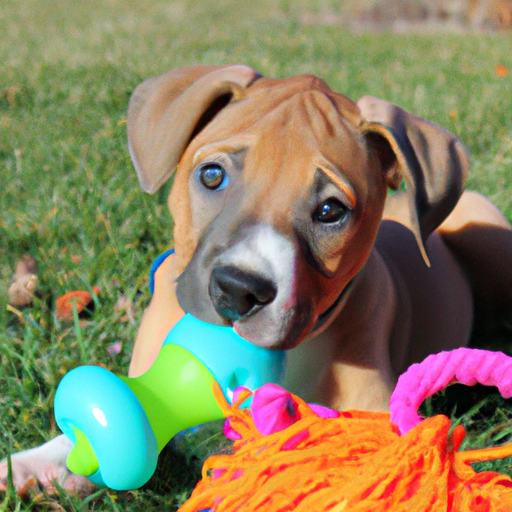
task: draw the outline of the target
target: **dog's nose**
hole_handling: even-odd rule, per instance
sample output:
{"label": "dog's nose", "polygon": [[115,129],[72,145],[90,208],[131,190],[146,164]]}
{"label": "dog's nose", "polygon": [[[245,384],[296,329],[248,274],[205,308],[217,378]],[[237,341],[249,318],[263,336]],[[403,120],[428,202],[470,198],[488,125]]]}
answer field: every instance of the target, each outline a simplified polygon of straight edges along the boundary
{"label": "dog's nose", "polygon": [[277,294],[277,290],[275,284],[270,280],[259,275],[244,271],[232,266],[221,266],[214,269],[211,276],[209,291],[212,302],[218,314],[227,320],[231,321],[235,321],[252,313],[256,312],[264,306],[272,302]]}

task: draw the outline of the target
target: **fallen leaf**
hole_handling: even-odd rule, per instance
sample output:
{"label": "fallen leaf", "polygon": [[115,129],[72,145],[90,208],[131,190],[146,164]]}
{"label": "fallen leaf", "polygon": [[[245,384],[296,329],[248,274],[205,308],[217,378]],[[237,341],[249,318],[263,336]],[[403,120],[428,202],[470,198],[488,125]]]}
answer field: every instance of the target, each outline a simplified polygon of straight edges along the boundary
{"label": "fallen leaf", "polygon": [[[89,291],[73,291],[69,292],[57,299],[56,304],[56,316],[59,321],[65,320],[69,320],[73,318],[73,307],[76,307],[77,313],[79,314],[83,312],[88,306],[93,304],[93,298]],[[95,286],[93,289],[94,294],[99,295],[101,290]]]}
{"label": "fallen leaf", "polygon": [[24,307],[32,304],[36,287],[38,277],[37,276],[37,264],[34,258],[27,254],[18,262],[15,273],[8,291],[8,301],[11,306],[18,307]]}
{"label": "fallen leaf", "polygon": [[508,73],[508,67],[502,64],[500,64],[496,66],[496,73],[498,77],[506,77]]}

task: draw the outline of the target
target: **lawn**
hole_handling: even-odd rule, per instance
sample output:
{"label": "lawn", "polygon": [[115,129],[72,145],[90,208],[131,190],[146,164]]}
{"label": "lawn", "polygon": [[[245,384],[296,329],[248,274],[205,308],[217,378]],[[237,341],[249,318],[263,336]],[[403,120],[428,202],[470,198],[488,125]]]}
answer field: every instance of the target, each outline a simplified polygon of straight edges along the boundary
{"label": "lawn", "polygon": [[[147,273],[153,258],[172,244],[172,221],[165,206],[168,187],[153,197],[141,192],[128,156],[125,119],[129,94],[143,79],[180,65],[246,63],[268,76],[283,77],[299,73],[315,73],[323,78],[336,90],[355,100],[366,93],[388,99],[458,134],[472,152],[473,169],[468,186],[490,196],[512,221],[512,34],[352,34],[337,26],[303,24],[303,13],[336,8],[318,0],[296,2],[261,0],[252,2],[189,0],[138,2],[131,0],[92,0],[86,3],[60,0],[3,0],[0,5],[0,270],[0,456],[35,445],[58,434],[51,412],[56,385],[65,373],[80,363],[102,364],[119,373],[126,372],[138,322],[149,297]],[[177,510],[199,477],[200,459],[223,445],[217,428],[181,438],[182,451],[167,450],[159,475],[142,491],[127,493],[103,491],[88,501],[63,494],[57,497],[35,496],[25,504],[10,493],[0,497],[0,510]],[[471,431],[466,448],[505,442],[512,433],[511,405],[495,396],[475,395],[455,414]],[[32,308],[17,312],[7,310],[7,289],[18,258],[28,252],[39,262],[39,295]],[[85,322],[59,322],[54,315],[56,298],[71,290],[96,287],[101,289],[92,318]],[[114,307],[122,293],[134,301],[134,314],[128,321]],[[481,466],[512,474],[511,459]],[[453,409],[451,397],[442,397],[428,408],[442,407]],[[122,342],[122,352],[112,356],[107,348],[115,342]]]}

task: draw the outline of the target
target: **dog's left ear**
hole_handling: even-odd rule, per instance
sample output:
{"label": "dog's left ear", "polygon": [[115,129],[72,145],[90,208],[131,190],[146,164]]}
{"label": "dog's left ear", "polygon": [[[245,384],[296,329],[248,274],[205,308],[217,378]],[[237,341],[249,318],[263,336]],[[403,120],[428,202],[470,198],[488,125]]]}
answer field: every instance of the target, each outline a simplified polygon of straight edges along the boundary
{"label": "dog's left ear", "polygon": [[130,100],[128,115],[128,138],[130,154],[142,188],[149,193],[154,193],[170,178],[192,138],[214,118],[229,102],[241,99],[245,93],[245,89],[260,76],[255,70],[243,65],[231,66],[193,66],[177,68],[165,74],[146,80],[135,89]]}
{"label": "dog's left ear", "polygon": [[389,102],[366,95],[357,102],[362,116],[361,130],[371,145],[376,148],[391,187],[398,187],[401,181],[405,182],[409,202],[410,222],[416,239],[425,262],[429,265],[425,244],[428,235],[436,229],[450,213],[457,203],[463,191],[465,182],[470,166],[467,149],[457,137],[445,130],[420,118]]}

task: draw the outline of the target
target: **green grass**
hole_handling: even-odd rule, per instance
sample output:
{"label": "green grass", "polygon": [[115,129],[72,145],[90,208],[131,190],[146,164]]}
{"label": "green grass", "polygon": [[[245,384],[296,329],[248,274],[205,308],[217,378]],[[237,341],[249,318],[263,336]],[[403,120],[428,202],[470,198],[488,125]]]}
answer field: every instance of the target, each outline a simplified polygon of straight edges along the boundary
{"label": "green grass", "polygon": [[[115,0],[68,2],[61,0],[4,0],[0,5],[0,253],[0,456],[41,442],[58,434],[51,414],[55,387],[64,373],[80,363],[102,363],[118,373],[126,372],[138,322],[148,298],[147,273],[153,257],[171,244],[172,222],[165,203],[166,190],[151,198],[140,191],[128,155],[125,131],[126,104],[134,87],[145,78],[179,65],[198,64],[247,63],[266,75],[280,77],[301,73],[316,73],[328,81],[333,88],[355,99],[366,93],[386,98],[457,133],[471,150],[474,166],[468,186],[487,194],[512,219],[512,36],[504,34],[480,35],[433,35],[351,34],[335,26],[302,26],[301,14],[334,7],[328,2],[261,1],[240,3],[227,0],[215,2],[185,0],[142,2]],[[65,510],[176,510],[198,478],[201,459],[219,445],[219,433],[215,431],[194,435],[183,452],[167,451],[162,469],[146,489],[132,493],[103,492],[89,500],[64,495],[20,502],[12,493],[0,498],[0,510],[54,510],[58,503]],[[469,405],[462,418],[471,430],[467,446],[489,445],[510,439],[512,424],[510,405],[492,395]],[[27,251],[39,261],[41,297],[20,318],[6,310],[6,293],[16,261]],[[85,324],[61,324],[54,317],[55,298],[72,289],[91,289],[94,285],[102,288],[93,318]],[[122,291],[136,300],[135,321],[123,324],[113,307]],[[124,343],[121,354],[112,358],[105,348],[116,340]],[[512,475],[511,460],[486,465]],[[498,63],[508,67],[510,74],[502,79],[496,73]],[[448,400],[442,407],[453,409]]]}

